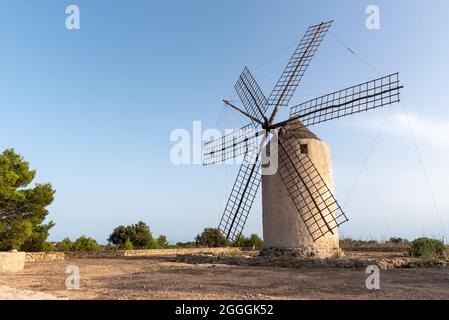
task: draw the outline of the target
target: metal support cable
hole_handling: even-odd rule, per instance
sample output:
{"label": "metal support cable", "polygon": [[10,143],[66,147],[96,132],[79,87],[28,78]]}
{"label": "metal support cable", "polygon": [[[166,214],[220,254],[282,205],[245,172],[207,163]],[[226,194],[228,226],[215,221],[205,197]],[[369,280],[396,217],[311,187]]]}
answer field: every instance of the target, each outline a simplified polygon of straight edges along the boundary
{"label": "metal support cable", "polygon": [[329,31],[329,34],[333,37],[334,37],[336,41],[340,44],[348,51],[353,55],[356,57],[365,64],[371,69],[379,75],[380,75],[384,74],[382,73],[359,54],[354,50],[352,49],[345,43],[339,38],[331,31]]}
{"label": "metal support cable", "polygon": [[374,148],[383,129],[385,125],[391,110],[391,106],[389,106],[386,114],[381,125],[378,130],[374,139],[362,164],[361,168],[359,169],[358,174],[343,205],[345,207],[349,201],[355,189],[355,188],[359,181],[362,173]]}
{"label": "metal support cable", "polygon": [[446,232],[442,218],[437,205],[436,199],[433,192],[432,186],[429,179],[421,153],[420,149],[418,145],[414,131],[404,103],[400,102],[405,116],[407,121],[407,122],[415,149],[426,183],[431,199],[434,210],[440,224],[442,231],[443,236],[445,241],[447,240]]}
{"label": "metal support cable", "polygon": [[[393,234],[389,225],[380,197],[376,187],[375,188],[374,180],[369,169],[368,165],[366,163],[366,173],[368,177],[375,198],[384,222],[389,236],[393,236]],[[362,158],[363,158],[363,151],[360,143],[358,139],[357,140],[357,135],[354,129],[352,129],[353,136],[355,143],[356,141],[357,148]]]}

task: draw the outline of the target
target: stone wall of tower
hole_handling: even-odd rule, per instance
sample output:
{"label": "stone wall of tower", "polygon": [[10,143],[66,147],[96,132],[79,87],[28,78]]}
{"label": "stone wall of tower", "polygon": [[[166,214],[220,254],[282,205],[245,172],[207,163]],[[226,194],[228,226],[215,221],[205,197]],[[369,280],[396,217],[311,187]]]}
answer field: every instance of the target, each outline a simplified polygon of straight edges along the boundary
{"label": "stone wall of tower", "polygon": [[[334,235],[330,233],[314,242],[305,225],[298,216],[298,212],[278,172],[276,175],[264,175],[262,179],[263,225],[264,249],[272,248],[294,250],[307,256],[312,255],[320,257],[330,257],[339,254],[338,230],[334,230]],[[306,139],[291,137],[289,139],[297,139],[300,144],[307,145],[308,155],[331,191],[334,195],[334,187],[332,170],[330,149],[329,145],[317,139]]]}

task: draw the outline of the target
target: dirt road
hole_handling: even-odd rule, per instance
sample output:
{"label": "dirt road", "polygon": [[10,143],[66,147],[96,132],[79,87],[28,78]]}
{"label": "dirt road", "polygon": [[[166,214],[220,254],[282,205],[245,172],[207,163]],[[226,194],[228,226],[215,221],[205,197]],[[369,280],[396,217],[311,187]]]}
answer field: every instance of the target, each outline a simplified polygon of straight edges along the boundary
{"label": "dirt road", "polygon": [[[21,290],[33,290],[61,298],[76,299],[449,299],[449,269],[424,268],[408,269],[382,270],[380,276],[381,290],[366,290],[365,281],[368,275],[364,269],[324,268],[315,269],[307,268],[294,269],[261,267],[246,267],[203,264],[195,265],[171,262],[161,257],[124,258],[109,259],[80,259],[40,263],[28,263],[23,272],[12,274],[0,274],[0,285]],[[68,275],[65,268],[70,265],[78,266],[80,271],[80,290],[67,290],[65,285]]]}

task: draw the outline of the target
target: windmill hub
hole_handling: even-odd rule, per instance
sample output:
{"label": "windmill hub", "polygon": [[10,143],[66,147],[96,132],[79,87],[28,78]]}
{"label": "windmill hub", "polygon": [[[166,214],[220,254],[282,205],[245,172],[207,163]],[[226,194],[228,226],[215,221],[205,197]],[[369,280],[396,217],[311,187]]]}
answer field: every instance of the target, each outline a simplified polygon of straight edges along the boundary
{"label": "windmill hub", "polygon": [[[219,139],[208,142],[205,146],[203,164],[207,165],[224,162],[240,155],[245,155],[218,228],[230,241],[235,241],[242,232],[259,187],[262,181],[262,190],[264,245],[265,249],[273,248],[290,251],[307,255],[330,256],[339,252],[338,237],[338,227],[348,220],[335,197],[330,151],[330,147],[309,130],[309,127],[335,119],[399,102],[401,87],[398,73],[392,74],[319,97],[295,106],[291,107],[289,119],[275,123],[276,115],[281,107],[287,107],[296,89],[320,44],[332,23],[328,21],[309,27],[269,97],[265,96],[246,66],[235,85],[236,90],[245,110],[224,99],[225,104],[248,117],[251,123]],[[270,132],[277,136],[277,148],[272,148],[273,140],[268,143],[270,152],[276,149],[278,158],[278,168],[274,175],[261,175],[261,154]],[[261,143],[250,143],[260,136],[264,137]],[[255,133],[254,128],[262,129]]]}

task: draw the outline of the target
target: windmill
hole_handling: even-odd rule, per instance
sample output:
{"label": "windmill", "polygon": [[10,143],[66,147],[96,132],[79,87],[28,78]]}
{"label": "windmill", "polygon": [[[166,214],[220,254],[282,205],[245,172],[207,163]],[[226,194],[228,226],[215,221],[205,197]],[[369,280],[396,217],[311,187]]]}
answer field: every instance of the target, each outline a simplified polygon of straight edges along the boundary
{"label": "windmill", "polygon": [[[263,232],[265,248],[294,249],[308,255],[330,256],[338,250],[338,227],[348,220],[334,196],[332,172],[329,146],[312,133],[308,127],[335,119],[399,102],[400,90],[399,74],[395,73],[322,96],[292,107],[288,120],[274,122],[280,108],[288,107],[290,100],[333,21],[328,21],[309,27],[296,49],[277,83],[267,99],[246,66],[234,87],[244,107],[239,107],[227,100],[223,100],[225,104],[241,113],[250,119],[251,123],[229,134],[205,144],[203,159],[203,166],[224,162],[235,157],[243,157],[242,162],[219,225],[219,230],[231,241],[235,241],[242,232],[260,185],[262,182]],[[264,175],[261,168],[267,154],[271,156],[274,152],[277,157],[278,162],[275,174]]]}

